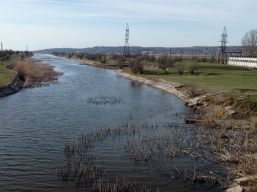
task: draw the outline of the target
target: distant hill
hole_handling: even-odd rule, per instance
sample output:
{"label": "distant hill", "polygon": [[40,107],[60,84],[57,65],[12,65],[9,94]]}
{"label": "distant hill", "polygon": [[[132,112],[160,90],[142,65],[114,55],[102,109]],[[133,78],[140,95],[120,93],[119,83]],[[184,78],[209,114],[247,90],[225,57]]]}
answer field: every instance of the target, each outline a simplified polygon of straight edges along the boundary
{"label": "distant hill", "polygon": [[[179,54],[200,55],[210,55],[217,54],[220,50],[220,48],[216,46],[204,46],[184,47],[170,47],[172,48],[164,47],[146,47],[132,46],[134,47],[130,47],[130,53],[133,54],[147,53],[158,54],[170,53],[175,54]],[[96,46],[98,47],[86,48],[59,48],[47,49],[35,51],[35,52],[40,53],[49,53],[58,52],[75,53],[84,52],[82,53],[97,54],[122,54],[123,52],[123,47],[121,46],[114,47]],[[237,52],[241,50],[241,46],[229,46],[228,49],[229,52]]]}

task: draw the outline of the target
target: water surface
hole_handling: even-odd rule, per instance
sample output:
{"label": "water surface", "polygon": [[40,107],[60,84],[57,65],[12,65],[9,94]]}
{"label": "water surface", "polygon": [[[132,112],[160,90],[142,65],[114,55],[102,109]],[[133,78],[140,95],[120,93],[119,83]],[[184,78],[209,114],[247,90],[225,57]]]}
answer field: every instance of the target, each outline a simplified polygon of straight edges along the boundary
{"label": "water surface", "polygon": [[[64,72],[63,76],[59,78],[58,83],[50,86],[23,90],[16,94],[0,99],[0,191],[77,191],[76,184],[59,181],[57,175],[61,167],[65,164],[64,147],[65,143],[76,141],[79,136],[104,127],[118,127],[129,122],[137,124],[150,122],[177,126],[181,127],[185,126],[184,121],[185,114],[190,112],[179,99],[166,93],[144,85],[140,85],[120,77],[113,71],[79,65],[78,62],[56,57],[50,55],[36,54],[34,58],[42,60],[42,62],[54,65],[57,71]],[[124,149],[124,141],[115,141],[99,145],[96,149],[96,153],[100,162],[109,170],[113,177],[117,177],[123,175],[135,178],[138,182],[149,183],[163,191],[193,191],[218,190],[207,186],[197,185],[179,180],[172,180],[169,174],[169,164],[158,168],[151,168],[143,166],[137,166],[122,154]],[[120,99],[120,103],[112,105],[95,105],[88,102],[88,98],[94,98],[100,96],[108,96]],[[186,158],[174,161],[178,165],[185,165],[190,166],[191,161]]]}

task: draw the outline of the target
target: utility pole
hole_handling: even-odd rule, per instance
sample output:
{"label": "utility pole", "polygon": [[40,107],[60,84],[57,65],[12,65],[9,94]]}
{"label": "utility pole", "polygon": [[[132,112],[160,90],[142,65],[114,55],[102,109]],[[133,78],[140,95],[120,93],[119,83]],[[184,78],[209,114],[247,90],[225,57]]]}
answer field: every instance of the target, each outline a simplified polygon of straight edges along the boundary
{"label": "utility pole", "polygon": [[1,41],[1,50],[3,53],[3,45]]}
{"label": "utility pole", "polygon": [[129,26],[127,22],[126,30],[125,39],[125,43],[123,51],[123,56],[126,58],[130,57],[129,42]]}
{"label": "utility pole", "polygon": [[227,45],[228,41],[227,39],[228,37],[226,27],[224,27],[223,32],[221,35],[221,39],[220,43],[221,41],[220,54],[219,59],[220,63],[225,64],[227,63]]}
{"label": "utility pole", "polygon": [[170,47],[170,51],[169,49],[170,53],[169,54],[170,59],[169,57],[170,63],[171,66],[172,64],[172,58],[171,53],[172,55],[172,49]]}

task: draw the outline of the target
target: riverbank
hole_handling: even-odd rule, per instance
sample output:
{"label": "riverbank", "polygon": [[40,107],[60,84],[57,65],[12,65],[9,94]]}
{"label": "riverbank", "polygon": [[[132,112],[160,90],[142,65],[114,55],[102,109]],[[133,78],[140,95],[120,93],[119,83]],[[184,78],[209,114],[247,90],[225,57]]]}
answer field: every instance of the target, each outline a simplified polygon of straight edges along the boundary
{"label": "riverbank", "polygon": [[24,82],[24,88],[28,88],[44,86],[48,85],[58,80],[58,76],[59,76],[63,74],[55,71],[53,66],[52,65],[40,63],[40,61],[37,61],[31,58],[24,58],[26,59],[18,60],[16,61],[11,64],[12,69],[18,72],[19,76]]}
{"label": "riverbank", "polygon": [[[229,95],[217,93],[209,94],[201,93],[194,95],[193,96],[191,88],[179,83],[176,83],[162,79],[152,79],[130,74],[121,70],[117,70],[118,75],[136,82],[149,85],[172,94],[185,102],[187,106],[193,107],[196,111],[193,117],[189,117],[187,120],[188,123],[197,123],[213,129],[217,129],[217,132],[221,131],[221,134],[214,134],[217,136],[201,135],[210,141],[213,158],[220,163],[227,163],[228,167],[229,185],[227,192],[255,191],[257,178],[256,174],[257,156],[256,157],[257,148],[255,142],[257,138],[256,132],[256,106],[251,106],[249,103],[247,98],[239,98],[240,96],[233,98]],[[250,107],[244,107],[248,105]],[[235,134],[240,134],[236,136]]]}
{"label": "riverbank", "polygon": [[117,69],[117,64],[109,64],[103,63],[99,61],[90,60],[84,59],[83,60],[77,59],[73,59],[76,61],[80,62],[81,65],[86,65],[94,67],[102,68],[107,69]]}
{"label": "riverbank", "polygon": [[55,71],[53,66],[46,64],[39,63],[39,61],[37,61],[29,57],[28,58],[24,58],[22,59],[17,57],[17,58],[10,63],[8,65],[11,70],[14,77],[7,83],[2,86],[0,86],[0,97],[2,97],[10,95],[16,93],[22,89],[23,88],[29,88],[42,86],[46,86],[58,80],[58,76],[62,75],[63,74]]}
{"label": "riverbank", "polygon": [[[160,70],[155,69],[149,72],[149,70],[142,74],[132,74],[127,68],[123,71],[117,70],[118,75],[136,82],[148,85],[170,93],[176,96],[185,102],[189,106],[195,109],[195,113],[187,119],[187,123],[196,123],[206,127],[206,133],[198,133],[199,138],[205,138],[206,143],[202,144],[205,151],[198,158],[211,155],[215,162],[226,165],[227,169],[227,177],[226,181],[229,182],[225,187],[232,186],[228,191],[235,190],[240,191],[255,191],[257,184],[256,174],[257,166],[257,146],[255,141],[257,140],[257,104],[253,102],[255,90],[252,82],[245,85],[241,82],[235,81],[243,77],[243,82],[249,82],[255,75],[255,71],[245,68],[236,68],[224,65],[210,64],[201,64],[202,70],[196,74],[191,74],[187,71],[181,76],[172,72],[165,74]],[[189,63],[185,63],[189,71],[190,67]],[[93,62],[88,64],[95,67]],[[231,89],[236,89],[239,91],[232,91]],[[196,86],[197,84],[201,85],[200,88]],[[222,78],[224,75],[225,79]]]}
{"label": "riverbank", "polygon": [[145,84],[156,88],[167,92],[174,95],[186,103],[187,106],[196,106],[200,101],[206,97],[206,95],[201,95],[193,96],[191,92],[192,90],[188,87],[187,89],[186,87],[179,83],[169,82],[165,80],[160,80],[145,78],[129,74],[120,70],[116,70],[117,74],[120,76],[139,83]]}
{"label": "riverbank", "polygon": [[0,64],[0,87],[3,86],[4,86],[11,82],[15,76],[16,74],[16,72],[12,70],[8,69],[3,65]]}
{"label": "riverbank", "polygon": [[12,80],[7,85],[3,86],[0,87],[0,97],[4,97],[15,93],[19,92],[23,87],[24,82],[20,79],[18,74],[16,74]]}

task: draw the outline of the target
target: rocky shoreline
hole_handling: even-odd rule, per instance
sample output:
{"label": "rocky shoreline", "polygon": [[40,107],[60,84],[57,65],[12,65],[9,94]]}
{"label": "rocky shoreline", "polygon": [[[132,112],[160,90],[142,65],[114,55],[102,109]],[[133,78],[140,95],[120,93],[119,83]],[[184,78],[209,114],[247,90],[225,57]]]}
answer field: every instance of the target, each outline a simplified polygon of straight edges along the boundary
{"label": "rocky shoreline", "polygon": [[149,79],[141,77],[140,77],[126,73],[121,70],[118,70],[116,71],[118,75],[127,79],[140,83],[154,87],[160,90],[162,90],[174,95],[180,99],[185,102],[186,106],[192,107],[197,105],[200,102],[207,96],[205,95],[199,95],[194,97],[190,96],[189,90],[185,89],[181,89],[181,88],[183,85],[181,84],[163,80]]}

